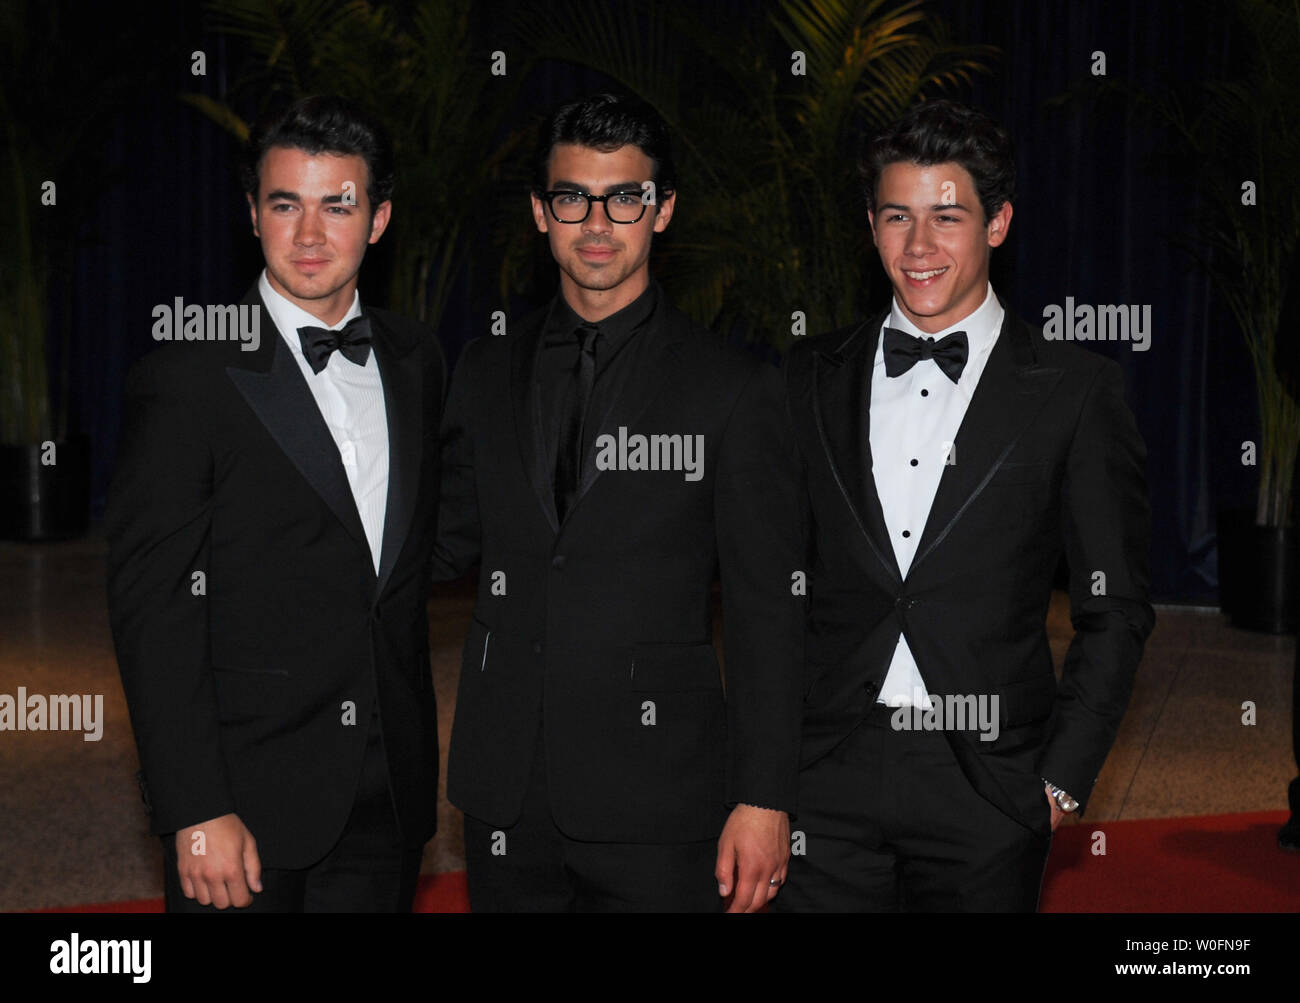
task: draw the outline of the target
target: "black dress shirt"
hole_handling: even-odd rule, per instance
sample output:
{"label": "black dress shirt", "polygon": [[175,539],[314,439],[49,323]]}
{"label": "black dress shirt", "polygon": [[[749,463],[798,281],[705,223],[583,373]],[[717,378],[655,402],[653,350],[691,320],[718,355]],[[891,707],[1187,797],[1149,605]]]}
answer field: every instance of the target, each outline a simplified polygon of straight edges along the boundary
{"label": "black dress shirt", "polygon": [[[636,365],[636,346],[645,339],[636,337],[653,321],[660,294],[658,284],[652,280],[646,290],[630,304],[596,324],[600,333],[596,343],[596,375],[587,410],[583,435],[584,474],[602,420],[618,397],[629,373]],[[547,450],[547,468],[554,478],[560,434],[560,408],[566,383],[570,378],[578,357],[577,328],[588,323],[570,307],[561,293],[557,293],[539,344],[535,378],[539,395],[544,442]]]}

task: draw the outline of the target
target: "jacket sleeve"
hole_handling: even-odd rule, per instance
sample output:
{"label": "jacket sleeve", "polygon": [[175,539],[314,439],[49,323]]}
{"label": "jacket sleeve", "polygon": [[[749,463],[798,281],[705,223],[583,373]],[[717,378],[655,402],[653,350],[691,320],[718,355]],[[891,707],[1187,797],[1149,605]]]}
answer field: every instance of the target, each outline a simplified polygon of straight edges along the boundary
{"label": "jacket sleeve", "polygon": [[1101,366],[1085,399],[1069,451],[1062,491],[1062,527],[1068,563],[1071,616],[1075,632],[1064,661],[1063,671],[1039,764],[1039,773],[1085,805],[1124,716],[1145,642],[1154,625],[1154,612],[1148,600],[1149,578],[1150,515],[1145,473],[1146,448],[1123,396],[1121,371],[1109,360]]}
{"label": "jacket sleeve", "polygon": [[728,420],[718,452],[714,502],[722,597],[728,730],[728,804],[743,803],[795,813],[800,742],[806,569],[804,565],[800,467],[780,374],[771,365],[762,365],[748,379]]}
{"label": "jacket sleeve", "polygon": [[465,346],[452,377],[441,428],[441,481],[437,537],[433,551],[432,576],[435,581],[453,580],[462,576],[479,560],[481,547],[474,450],[472,405],[475,397],[475,371],[474,358],[479,346],[477,340]]}
{"label": "jacket sleeve", "polygon": [[218,711],[210,664],[208,599],[194,576],[210,572],[211,523],[213,508],[213,463],[199,407],[193,405],[192,391],[153,354],[134,367],[127,381],[125,421],[117,466],[110,489],[106,514],[108,603],[113,640],[141,764],[144,786],[156,833],[168,833],[236,810],[219,737]]}

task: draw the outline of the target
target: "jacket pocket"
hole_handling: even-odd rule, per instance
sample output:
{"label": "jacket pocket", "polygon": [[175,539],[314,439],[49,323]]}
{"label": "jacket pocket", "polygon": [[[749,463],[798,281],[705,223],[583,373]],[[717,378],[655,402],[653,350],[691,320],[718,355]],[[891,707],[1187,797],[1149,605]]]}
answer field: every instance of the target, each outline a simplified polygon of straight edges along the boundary
{"label": "jacket pocket", "polygon": [[1052,460],[1042,461],[1005,461],[997,468],[990,482],[991,487],[1025,484],[1046,484],[1052,469]]}
{"label": "jacket pocket", "polygon": [[462,652],[462,673],[471,672],[482,672],[487,670],[493,630],[476,617],[473,617]]}
{"label": "jacket pocket", "polygon": [[722,691],[720,672],[715,650],[711,643],[697,644],[639,644],[633,650],[629,674],[630,689],[636,692],[650,692]]}
{"label": "jacket pocket", "polygon": [[1057,692],[1057,684],[1054,674],[1049,671],[1033,677],[1003,684],[998,690],[1000,699],[999,720],[1004,727],[1013,728],[1043,721],[1050,715]]}
{"label": "jacket pocket", "polygon": [[214,673],[229,673],[243,675],[289,677],[288,669],[274,668],[262,668],[219,666],[214,665],[210,667]]}

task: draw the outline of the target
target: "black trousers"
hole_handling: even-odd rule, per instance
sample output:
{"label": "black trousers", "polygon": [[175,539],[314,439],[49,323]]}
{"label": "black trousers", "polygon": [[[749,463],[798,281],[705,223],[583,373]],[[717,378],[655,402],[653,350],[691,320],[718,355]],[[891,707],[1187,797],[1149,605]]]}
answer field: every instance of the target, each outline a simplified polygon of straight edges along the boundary
{"label": "black trousers", "polygon": [[578,841],[565,836],[554,823],[547,791],[544,739],[538,734],[521,816],[513,826],[501,828],[466,815],[464,828],[468,886],[471,912],[718,912],[723,907],[714,873],[718,840],[665,844],[640,844]]}
{"label": "black trousers", "polygon": [[263,892],[254,894],[249,907],[220,910],[185,897],[179,883],[175,834],[163,835],[165,903],[167,913],[334,912],[411,912],[423,850],[403,846],[389,784],[377,711],[371,718],[364,760],[353,808],[338,842],[318,863],[303,869],[262,868]]}
{"label": "black trousers", "polygon": [[890,726],[891,709],[878,704],[839,747],[800,773],[799,813],[791,829],[804,834],[803,854],[792,852],[787,882],[772,904],[776,912],[881,912],[904,911],[987,912],[1036,911],[1051,840],[1006,815],[976,793],[962,772],[942,731],[894,731]]}

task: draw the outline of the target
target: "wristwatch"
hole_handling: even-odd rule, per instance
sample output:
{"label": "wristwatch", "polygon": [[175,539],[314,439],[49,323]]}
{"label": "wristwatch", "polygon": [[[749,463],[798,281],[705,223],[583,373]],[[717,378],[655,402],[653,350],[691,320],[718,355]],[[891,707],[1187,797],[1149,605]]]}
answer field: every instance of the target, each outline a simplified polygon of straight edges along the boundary
{"label": "wristwatch", "polygon": [[1079,806],[1078,801],[1073,798],[1065,791],[1043,778],[1049,794],[1055,801],[1059,809],[1064,813],[1070,813],[1076,811]]}

